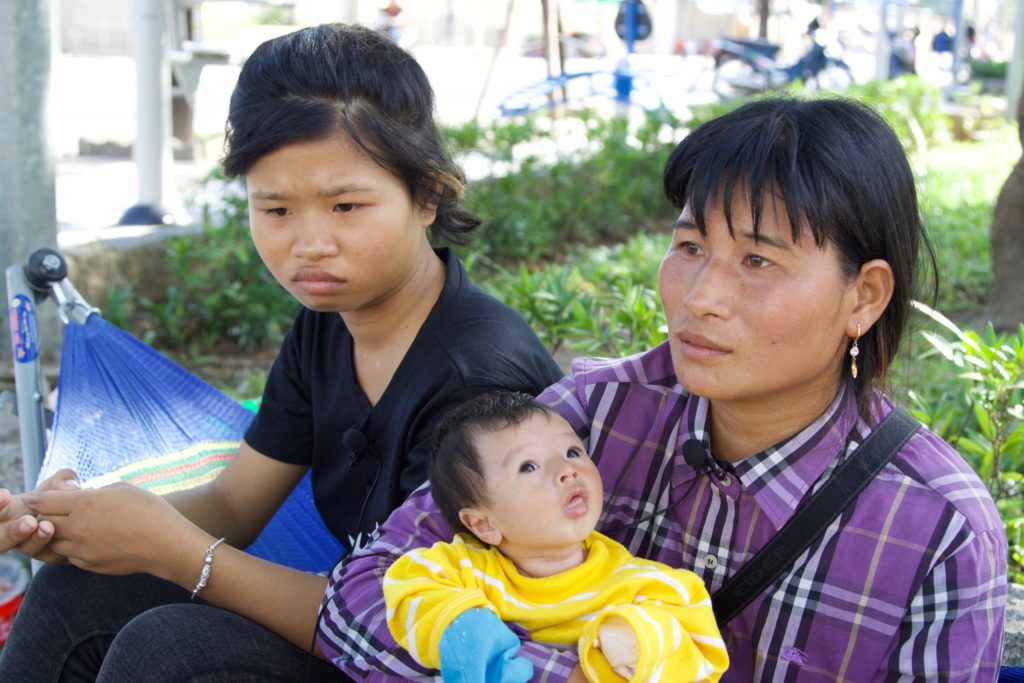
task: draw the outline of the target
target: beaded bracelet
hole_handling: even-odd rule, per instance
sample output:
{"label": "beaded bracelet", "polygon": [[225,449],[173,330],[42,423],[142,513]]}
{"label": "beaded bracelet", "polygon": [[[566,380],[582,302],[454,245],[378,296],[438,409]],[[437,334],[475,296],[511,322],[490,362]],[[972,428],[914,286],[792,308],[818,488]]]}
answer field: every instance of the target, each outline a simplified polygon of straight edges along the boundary
{"label": "beaded bracelet", "polygon": [[191,599],[195,599],[199,592],[206,587],[212,570],[213,554],[215,549],[227,539],[220,538],[209,546],[206,551],[200,576],[198,582],[191,595]]}

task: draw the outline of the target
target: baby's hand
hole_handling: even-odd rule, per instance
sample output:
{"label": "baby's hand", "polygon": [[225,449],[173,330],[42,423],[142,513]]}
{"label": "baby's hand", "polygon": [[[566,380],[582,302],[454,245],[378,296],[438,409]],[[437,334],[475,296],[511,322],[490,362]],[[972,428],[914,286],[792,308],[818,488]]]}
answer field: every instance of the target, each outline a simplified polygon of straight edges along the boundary
{"label": "baby's hand", "polygon": [[635,632],[626,620],[617,616],[611,616],[598,627],[598,646],[613,671],[627,680],[631,680],[635,674],[639,655],[639,646]]}

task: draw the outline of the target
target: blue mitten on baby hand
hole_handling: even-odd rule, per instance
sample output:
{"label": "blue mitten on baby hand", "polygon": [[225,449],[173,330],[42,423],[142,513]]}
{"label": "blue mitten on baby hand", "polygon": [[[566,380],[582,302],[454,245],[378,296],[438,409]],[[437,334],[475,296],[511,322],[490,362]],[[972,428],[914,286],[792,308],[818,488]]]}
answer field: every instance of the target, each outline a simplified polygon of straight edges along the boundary
{"label": "blue mitten on baby hand", "polygon": [[439,644],[442,677],[445,683],[526,683],[532,676],[533,664],[525,658],[516,656],[520,646],[520,641],[510,628],[491,611],[483,608],[475,608],[460,614],[444,631]]}

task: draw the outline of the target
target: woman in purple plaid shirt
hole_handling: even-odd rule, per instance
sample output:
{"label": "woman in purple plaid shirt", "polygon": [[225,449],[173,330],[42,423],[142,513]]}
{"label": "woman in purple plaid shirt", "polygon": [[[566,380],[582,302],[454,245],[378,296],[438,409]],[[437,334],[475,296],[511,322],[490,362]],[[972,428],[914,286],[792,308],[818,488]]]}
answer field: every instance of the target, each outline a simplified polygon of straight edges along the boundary
{"label": "woman in purple plaid shirt", "polygon": [[[569,421],[592,453],[605,482],[605,511],[598,528],[638,555],[698,572],[712,594],[778,532],[807,498],[821,487],[894,407],[882,388],[906,327],[921,262],[935,264],[919,218],[913,175],[898,139],[880,117],[864,106],[844,99],[754,101],[695,130],[678,145],[666,165],[663,182],[667,196],[680,211],[660,270],[659,287],[670,333],[665,344],[625,359],[577,359],[569,376],[539,397]],[[1006,591],[1006,536],[986,487],[954,449],[923,427],[902,447],[856,499],[771,586],[722,629],[732,663],[724,681],[798,681],[995,680],[998,670]],[[380,582],[389,564],[409,549],[452,538],[425,488],[418,491],[390,517],[373,544],[334,571],[319,626],[319,646],[341,669],[373,679],[412,679],[427,675],[392,641],[387,628]],[[535,681],[582,681],[574,650],[560,651],[524,640],[518,653],[533,661]],[[696,440],[708,453],[702,468],[686,464],[682,444]]]}

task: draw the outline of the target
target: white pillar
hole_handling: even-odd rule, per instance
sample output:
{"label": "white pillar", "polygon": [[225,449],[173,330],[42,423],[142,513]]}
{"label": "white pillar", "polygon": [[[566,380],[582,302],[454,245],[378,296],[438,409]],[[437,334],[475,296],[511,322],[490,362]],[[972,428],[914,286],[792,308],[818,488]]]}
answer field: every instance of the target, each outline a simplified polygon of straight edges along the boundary
{"label": "white pillar", "polygon": [[132,224],[162,224],[171,220],[164,207],[165,191],[170,175],[171,160],[170,137],[170,70],[167,54],[167,40],[165,4],[162,0],[133,0],[132,40],[136,71],[136,134],[133,152],[138,178],[138,203],[126,211],[120,222]]}
{"label": "white pillar", "polygon": [[1017,0],[1015,4],[1014,29],[1014,41],[1010,64],[1007,73],[1005,88],[1007,96],[1007,119],[1016,120],[1017,112],[1017,104],[1022,92],[1022,85],[1024,85],[1024,0]]}
{"label": "white pillar", "polygon": [[676,41],[679,11],[679,0],[657,0],[652,13],[653,33],[652,37],[653,43],[653,50],[655,54],[669,55],[674,54]]}
{"label": "white pillar", "polygon": [[548,77],[558,77],[562,75],[561,64],[561,37],[559,31],[559,0],[547,0],[545,21],[546,25],[548,68]]}
{"label": "white pillar", "polygon": [[876,60],[875,67],[875,80],[885,80],[889,78],[891,51],[891,42],[888,33],[888,24],[889,0],[880,0],[879,15],[879,23],[878,30],[876,34],[877,39],[875,53]]}

